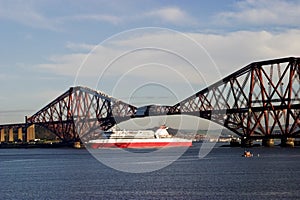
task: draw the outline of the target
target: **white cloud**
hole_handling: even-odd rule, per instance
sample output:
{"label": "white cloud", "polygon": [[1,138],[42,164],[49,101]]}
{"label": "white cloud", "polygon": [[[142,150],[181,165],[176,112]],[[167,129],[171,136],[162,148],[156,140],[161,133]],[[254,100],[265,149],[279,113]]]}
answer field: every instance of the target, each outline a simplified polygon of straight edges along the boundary
{"label": "white cloud", "polygon": [[0,81],[8,80],[7,79],[7,75],[2,73],[0,73]]}
{"label": "white cloud", "polygon": [[[128,32],[126,37],[117,37],[98,47],[89,53],[75,53],[63,55],[59,55],[49,58],[50,62],[36,66],[38,68],[62,75],[70,76],[75,78],[77,71],[82,64],[76,83],[94,88],[97,86],[107,94],[114,96],[113,92],[117,92],[119,96],[128,96],[134,90],[138,90],[139,87],[149,83],[158,83],[167,88],[171,88],[177,94],[181,95],[178,99],[182,99],[194,93],[189,86],[190,83],[197,91],[215,82],[241,68],[255,61],[271,59],[282,57],[296,56],[300,49],[297,41],[300,41],[300,30],[291,30],[281,33],[275,33],[264,31],[242,31],[234,32],[223,35],[191,33],[186,33],[187,36],[162,31],[155,34],[151,32],[138,35]],[[205,51],[209,52],[210,56],[217,65],[216,68]],[[199,46],[187,37],[192,37],[201,46]],[[78,47],[82,46],[85,51],[84,45],[78,43]],[[100,86],[96,84],[100,78]],[[157,94],[146,94],[149,96]],[[205,49],[201,49],[202,44]],[[195,69],[191,64],[195,64]]]}
{"label": "white cloud", "polygon": [[[296,56],[300,49],[298,44],[300,40],[300,30],[296,29],[280,33],[276,33],[265,31],[238,31],[222,35],[214,34],[185,33],[196,41],[205,48],[221,68],[224,67],[229,70],[225,70],[226,73],[230,72],[231,67],[242,67],[250,62],[265,59],[290,56]],[[58,73],[65,75],[72,74],[69,69],[75,69],[89,56],[90,64],[94,62],[93,67],[102,67],[113,59],[127,50],[139,47],[159,47],[168,50],[175,50],[178,52],[186,51],[191,61],[194,57],[199,56],[203,52],[193,52],[187,51],[190,44],[187,44],[188,38],[180,40],[178,35],[174,34],[162,33],[160,34],[145,34],[140,37],[133,36],[128,38],[117,38],[103,46],[99,46],[95,51],[90,54],[80,52],[93,49],[97,45],[68,43],[66,46],[74,51],[79,51],[79,53],[74,53],[70,54],[53,56],[49,59],[49,63],[38,65],[42,68],[52,68]],[[146,54],[136,59],[141,62],[147,58],[148,62],[151,56],[150,49]],[[118,69],[120,74],[125,72],[121,69]],[[130,64],[130,60],[128,60],[126,65]]]}
{"label": "white cloud", "polygon": [[[117,36],[113,39],[106,42],[101,46],[69,43],[67,46],[73,50],[76,49],[83,51],[89,49],[95,49],[88,53],[75,53],[58,56],[53,56],[48,60],[52,63],[38,65],[39,68],[47,69],[51,69],[55,72],[65,75],[74,75],[75,66],[79,67],[83,63],[82,71],[80,71],[81,75],[89,77],[95,76],[95,71],[102,72],[106,67],[110,67],[106,71],[111,76],[123,74],[138,66],[143,67],[148,65],[153,67],[162,66],[174,68],[178,73],[185,73],[189,74],[188,80],[194,83],[199,81],[199,77],[194,73],[189,73],[185,68],[189,66],[193,70],[193,65],[200,67],[201,64],[209,65],[212,66],[213,64],[204,50],[183,34],[168,31],[164,31],[157,33],[153,33],[148,29],[146,27],[145,31],[141,29],[136,31],[141,31],[139,36],[136,35],[135,31],[122,34],[124,35]],[[135,72],[130,75],[140,76],[149,78],[154,76],[174,82],[175,80],[171,77],[166,77],[161,73],[146,71],[150,69],[147,68],[145,73],[141,72]],[[207,67],[200,70],[203,74],[206,70],[208,74]],[[145,33],[149,30],[150,33]]]}
{"label": "white cloud", "polygon": [[[17,74],[9,73],[0,73],[0,81],[3,82],[15,81],[16,80],[21,77]],[[6,85],[4,84],[0,85],[2,86]],[[1,70],[1,66],[0,68]]]}
{"label": "white cloud", "polygon": [[108,14],[98,13],[94,14],[88,13],[90,14],[74,14],[61,16],[57,15],[47,15],[42,12],[45,11],[46,4],[51,2],[46,2],[44,6],[40,1],[15,1],[0,1],[0,19],[4,19],[13,21],[30,27],[44,29],[56,31],[60,31],[64,30],[64,26],[67,22],[74,21],[82,21],[86,22],[89,21],[93,21],[102,22],[115,25],[119,24],[122,20],[120,17]]}
{"label": "white cloud", "polygon": [[298,44],[300,40],[300,29],[295,29],[280,33],[275,33],[264,31],[259,31],[255,32],[251,31],[241,31],[233,32],[223,35],[207,34],[192,34],[192,38],[193,37],[205,47],[214,59],[223,75],[227,75],[240,68],[255,61],[271,59],[283,57],[287,57],[292,56],[299,57],[300,48]]}
{"label": "white cloud", "polygon": [[54,73],[60,75],[72,76],[75,77],[77,69],[78,69],[80,65],[83,61],[87,55],[88,54],[78,53],[74,53],[72,54],[60,55],[52,56],[48,58],[48,63],[46,63],[40,64],[35,66],[35,68],[46,71],[49,71]]}
{"label": "white cloud", "polygon": [[181,9],[177,7],[166,7],[157,10],[153,10],[145,13],[145,16],[158,19],[163,22],[166,23],[170,23],[176,25],[194,25],[196,24],[196,20],[194,19]]}
{"label": "white cloud", "polygon": [[78,44],[76,43],[68,42],[65,46],[66,48],[71,50],[74,51],[82,51],[86,50],[90,51],[97,46],[83,43]]}
{"label": "white cloud", "polygon": [[259,26],[300,26],[299,16],[300,18],[300,4],[298,0],[293,2],[289,1],[276,0],[272,1],[262,0],[247,0],[239,2],[235,5],[236,11],[228,11],[220,13],[216,16],[217,23],[221,24],[237,26],[237,25],[250,26],[256,25]]}
{"label": "white cloud", "polygon": [[68,17],[61,18],[64,20],[69,20],[86,21],[94,21],[105,22],[116,25],[120,23],[123,20],[120,17],[112,15],[102,14],[84,14],[80,15],[76,15]]}
{"label": "white cloud", "polygon": [[[83,85],[95,88],[99,78],[101,86],[98,88],[111,95],[118,90],[118,96],[126,97],[130,96],[129,94],[136,90],[141,90],[140,85],[144,88],[152,88],[158,86],[165,88],[173,88],[174,92],[180,94],[180,100],[197,91],[192,91],[192,84],[197,85],[197,89],[203,88],[208,80],[216,77],[216,74],[209,76],[211,69],[208,65],[213,67],[213,63],[209,58],[205,51],[186,36],[181,34],[160,29],[155,32],[152,27],[129,32],[119,35],[99,46],[89,53],[74,53],[54,56],[50,57],[48,63],[41,64],[36,66],[40,70],[50,71],[53,73],[74,77],[74,82],[77,71],[80,67],[79,75],[76,80],[76,85]],[[83,47],[80,43],[77,47]],[[72,43],[72,47],[77,46]],[[151,94],[146,95],[151,97]],[[176,103],[177,101],[171,102]]]}
{"label": "white cloud", "polygon": [[31,1],[0,1],[0,18],[15,21],[24,25],[36,28],[40,28],[52,30],[58,30],[58,24],[56,20],[47,18],[47,17],[38,12]]}

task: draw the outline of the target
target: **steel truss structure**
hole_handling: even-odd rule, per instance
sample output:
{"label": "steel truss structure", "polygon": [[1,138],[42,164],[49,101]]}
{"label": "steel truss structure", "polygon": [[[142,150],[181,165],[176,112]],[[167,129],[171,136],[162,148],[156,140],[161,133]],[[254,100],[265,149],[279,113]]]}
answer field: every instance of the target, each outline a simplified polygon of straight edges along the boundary
{"label": "steel truss structure", "polygon": [[194,95],[172,106],[165,106],[151,105],[138,108],[108,96],[103,93],[83,87],[73,87],[42,109],[28,119],[26,123],[31,124],[38,124],[52,131],[63,141],[73,141],[77,139],[88,138],[96,129],[107,130],[113,126],[118,122],[124,121],[135,117],[142,117],[162,115],[191,115],[210,120],[227,128],[242,137],[253,138],[267,138],[300,137],[300,58],[289,57],[278,59],[258,62],[254,62],[210,86],[200,91]]}
{"label": "steel truss structure", "polygon": [[88,88],[79,86],[77,87],[72,87],[67,91],[28,119],[26,123],[39,125],[51,131],[60,139],[65,142],[88,139],[91,134],[98,129],[102,130],[106,130],[114,126],[118,121],[123,121],[127,120],[134,115],[136,109],[135,107],[108,96],[101,92],[92,90]]}
{"label": "steel truss structure", "polygon": [[268,138],[299,137],[300,131],[300,59],[292,57],[266,61],[255,62],[241,69],[218,82],[173,106],[169,106],[162,108],[149,107],[150,113],[157,115],[166,113],[170,115],[175,114],[181,114],[192,115],[207,119],[221,125],[243,137],[252,138]]}

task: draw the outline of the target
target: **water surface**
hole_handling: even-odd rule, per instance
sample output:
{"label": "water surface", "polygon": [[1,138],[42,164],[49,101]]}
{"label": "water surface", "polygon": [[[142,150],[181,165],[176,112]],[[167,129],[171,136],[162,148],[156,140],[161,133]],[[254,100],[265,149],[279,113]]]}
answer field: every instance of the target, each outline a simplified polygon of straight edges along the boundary
{"label": "water surface", "polygon": [[0,149],[0,173],[1,185],[0,189],[1,199],[283,199],[300,199],[300,148],[282,148],[278,147],[270,148],[259,147],[250,149],[255,156],[251,158],[245,158],[241,156],[243,152],[243,148],[216,147],[203,159],[198,158],[199,147],[196,145],[188,150],[181,158],[172,164],[160,170],[152,172],[139,174],[121,172],[110,168],[97,161],[87,150],[69,149]]}

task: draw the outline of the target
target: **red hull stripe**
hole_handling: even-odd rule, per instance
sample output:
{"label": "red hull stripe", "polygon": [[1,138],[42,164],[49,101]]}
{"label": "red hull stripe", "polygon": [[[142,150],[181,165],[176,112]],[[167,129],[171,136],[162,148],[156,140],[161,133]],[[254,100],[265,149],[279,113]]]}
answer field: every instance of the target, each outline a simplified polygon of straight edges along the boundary
{"label": "red hull stripe", "polygon": [[192,142],[161,142],[157,143],[153,142],[136,142],[132,143],[94,143],[90,144],[91,148],[95,149],[100,148],[149,148],[166,147],[188,147],[192,146]]}

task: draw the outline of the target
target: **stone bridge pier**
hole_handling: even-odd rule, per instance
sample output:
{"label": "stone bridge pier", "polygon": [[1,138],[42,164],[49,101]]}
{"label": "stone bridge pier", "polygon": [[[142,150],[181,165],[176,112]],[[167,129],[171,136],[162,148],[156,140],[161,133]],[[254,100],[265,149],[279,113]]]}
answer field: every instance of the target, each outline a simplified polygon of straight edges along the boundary
{"label": "stone bridge pier", "polygon": [[28,127],[24,126],[26,125],[20,124],[22,125],[8,125],[0,127],[0,142],[7,142],[11,143],[16,142],[28,142],[35,139],[35,125],[31,125]]}

